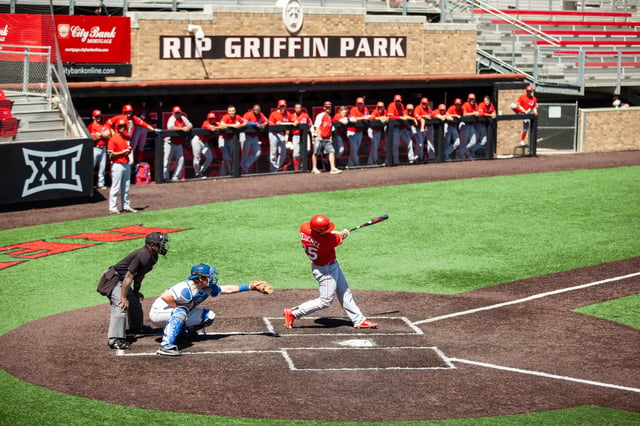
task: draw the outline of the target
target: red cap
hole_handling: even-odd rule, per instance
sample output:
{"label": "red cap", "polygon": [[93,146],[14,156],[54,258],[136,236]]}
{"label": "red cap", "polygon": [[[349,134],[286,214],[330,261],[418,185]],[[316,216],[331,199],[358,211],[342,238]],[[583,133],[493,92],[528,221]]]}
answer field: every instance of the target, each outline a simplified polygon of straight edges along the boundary
{"label": "red cap", "polygon": [[423,97],[420,102],[422,104],[427,104],[429,102],[428,99],[429,98]]}
{"label": "red cap", "polygon": [[174,106],[172,110],[173,113],[179,112],[181,113],[182,111],[180,107],[181,106]]}
{"label": "red cap", "polygon": [[439,104],[438,109],[441,110],[446,110],[447,108],[445,104]]}
{"label": "red cap", "polygon": [[454,104],[457,105],[462,105],[462,100],[460,98],[456,98],[454,101]]}
{"label": "red cap", "polygon": [[122,113],[129,112],[133,112],[133,108],[132,105],[128,104],[125,104],[122,109]]}
{"label": "red cap", "polygon": [[534,90],[533,86],[529,85],[524,89],[527,91],[534,91]]}
{"label": "red cap", "polygon": [[356,104],[364,104],[365,102],[364,98],[362,97],[358,97],[356,100]]}
{"label": "red cap", "polygon": [[412,110],[414,109],[414,105],[412,104],[407,104],[405,108],[407,110]]}
{"label": "red cap", "polygon": [[119,119],[116,124],[116,127],[124,126],[126,127],[128,123],[127,124],[127,120],[123,119]]}
{"label": "red cap", "polygon": [[385,105],[384,104],[382,101],[380,101],[375,105],[378,107],[383,107],[383,109]]}
{"label": "red cap", "polygon": [[279,100],[277,105],[278,107],[282,106],[286,106],[287,104],[286,100],[282,99],[280,100]]}
{"label": "red cap", "polygon": [[101,116],[102,116],[102,115],[101,111],[96,109],[92,113],[92,117]]}
{"label": "red cap", "polygon": [[402,99],[401,95],[398,94],[394,96],[394,101],[402,101]]}
{"label": "red cap", "polygon": [[216,116],[214,112],[209,112],[207,115],[207,119],[216,118]]}

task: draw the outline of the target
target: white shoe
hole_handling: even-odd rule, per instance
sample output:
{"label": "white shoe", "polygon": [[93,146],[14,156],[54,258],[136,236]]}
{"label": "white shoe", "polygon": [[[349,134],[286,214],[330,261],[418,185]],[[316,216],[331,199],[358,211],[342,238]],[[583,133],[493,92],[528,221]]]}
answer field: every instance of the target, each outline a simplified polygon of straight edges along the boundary
{"label": "white shoe", "polygon": [[527,145],[526,144],[526,143],[523,139],[521,142],[520,140],[520,145],[523,146]]}
{"label": "white shoe", "polygon": [[342,172],[342,170],[335,168],[337,169],[332,169],[330,172],[330,174],[341,174]]}
{"label": "white shoe", "polygon": [[112,214],[120,214],[120,211],[117,209],[109,209],[109,212]]}
{"label": "white shoe", "polygon": [[321,174],[320,170],[319,170],[316,168],[312,170],[312,173],[315,174]]}
{"label": "white shoe", "polygon": [[131,207],[126,207],[122,209],[124,210],[122,211],[126,212],[135,213],[139,211]]}

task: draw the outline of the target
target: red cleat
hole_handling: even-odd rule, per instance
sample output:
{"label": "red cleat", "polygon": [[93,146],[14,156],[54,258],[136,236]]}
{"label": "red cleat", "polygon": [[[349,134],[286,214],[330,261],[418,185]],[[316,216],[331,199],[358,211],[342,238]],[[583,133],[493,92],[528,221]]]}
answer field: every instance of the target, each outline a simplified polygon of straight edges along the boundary
{"label": "red cleat", "polygon": [[378,326],[378,324],[370,321],[367,319],[365,319],[362,323],[356,326],[354,326],[354,328],[361,329],[373,328],[377,328]]}
{"label": "red cleat", "polygon": [[283,313],[285,326],[288,330],[293,328],[292,326],[296,318],[292,313],[292,309],[288,308],[285,308]]}

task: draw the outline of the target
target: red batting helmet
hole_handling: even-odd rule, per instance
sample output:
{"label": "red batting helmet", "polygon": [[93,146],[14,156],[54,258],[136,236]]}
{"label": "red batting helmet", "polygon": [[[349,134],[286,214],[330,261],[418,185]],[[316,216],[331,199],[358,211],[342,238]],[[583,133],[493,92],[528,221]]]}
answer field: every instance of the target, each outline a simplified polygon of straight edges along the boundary
{"label": "red batting helmet", "polygon": [[335,228],[335,224],[325,215],[320,214],[312,217],[309,223],[311,231],[316,234],[322,234],[330,232]]}
{"label": "red batting helmet", "polygon": [[123,115],[126,112],[133,112],[133,108],[132,105],[128,104],[127,104],[123,106],[122,111]]}
{"label": "red batting helmet", "polygon": [[96,109],[97,110],[93,110],[92,115],[92,117],[102,116],[102,114],[100,110]]}

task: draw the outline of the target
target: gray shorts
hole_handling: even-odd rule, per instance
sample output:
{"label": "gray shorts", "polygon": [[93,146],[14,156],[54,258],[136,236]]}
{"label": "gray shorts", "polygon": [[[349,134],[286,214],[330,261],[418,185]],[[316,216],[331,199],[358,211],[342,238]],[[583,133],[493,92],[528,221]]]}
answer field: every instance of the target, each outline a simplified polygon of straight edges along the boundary
{"label": "gray shorts", "polygon": [[319,138],[315,140],[314,154],[317,156],[321,156],[330,154],[335,152],[332,140],[323,138]]}

